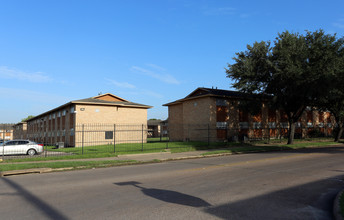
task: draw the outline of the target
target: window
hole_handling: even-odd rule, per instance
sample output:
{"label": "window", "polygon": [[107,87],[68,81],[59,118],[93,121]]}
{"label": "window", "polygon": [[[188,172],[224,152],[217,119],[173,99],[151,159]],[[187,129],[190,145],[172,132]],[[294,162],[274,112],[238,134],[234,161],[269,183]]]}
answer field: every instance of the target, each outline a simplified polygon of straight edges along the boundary
{"label": "window", "polygon": [[313,127],[313,123],[312,122],[308,122],[307,125],[307,127]]}
{"label": "window", "polygon": [[105,131],[105,139],[113,139],[113,131]]}
{"label": "window", "polygon": [[216,124],[216,128],[219,129],[225,129],[227,126],[227,122],[217,122]]}
{"label": "window", "polygon": [[55,113],[53,113],[52,118],[55,119]]}
{"label": "window", "polygon": [[227,106],[227,103],[225,99],[216,99],[216,106]]}
{"label": "window", "polygon": [[74,136],[74,130],[73,127],[70,131],[70,136]]}
{"label": "window", "polygon": [[71,114],[74,113],[74,107],[73,105],[70,109],[70,112]]}
{"label": "window", "polygon": [[256,129],[261,129],[261,122],[254,122],[253,124],[253,128]]}
{"label": "window", "polygon": [[269,122],[268,124],[269,128],[274,128],[272,129],[276,128],[276,122]]}
{"label": "window", "polygon": [[249,126],[248,122],[239,122],[239,125],[240,129],[248,129],[249,127]]}
{"label": "window", "polygon": [[289,127],[287,122],[284,122],[280,123],[281,128],[289,128]]}
{"label": "window", "polygon": [[60,117],[61,116],[61,112],[60,111],[57,113],[57,117]]}
{"label": "window", "polygon": [[65,116],[66,114],[66,110],[63,110],[62,112],[62,116]]}

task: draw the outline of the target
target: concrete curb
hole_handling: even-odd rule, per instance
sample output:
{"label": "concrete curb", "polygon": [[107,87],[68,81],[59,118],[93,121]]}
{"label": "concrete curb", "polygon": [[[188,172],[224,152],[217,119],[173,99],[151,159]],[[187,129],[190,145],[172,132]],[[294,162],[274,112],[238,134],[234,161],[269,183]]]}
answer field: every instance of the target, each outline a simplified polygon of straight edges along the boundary
{"label": "concrete curb", "polygon": [[15,175],[27,174],[38,173],[45,173],[50,172],[53,170],[50,168],[34,168],[32,169],[19,170],[7,171],[1,171],[0,173],[0,177]]}
{"label": "concrete curb", "polygon": [[[0,177],[10,176],[15,175],[32,174],[37,173],[37,174],[53,172],[58,171],[64,171],[73,170],[76,168],[70,167],[67,167],[63,168],[54,168],[56,169],[50,168],[36,168],[19,170],[5,171],[0,171]],[[192,155],[188,156],[171,158],[161,159],[155,159],[161,161],[159,162],[164,162],[177,160],[194,159],[212,157],[216,157],[230,155],[233,153],[223,153],[221,154],[201,155]],[[152,159],[147,161],[142,160],[137,164],[154,163],[154,159]],[[172,154],[169,152],[163,152],[161,153],[168,154]],[[157,154],[155,153],[151,153],[151,155]],[[144,155],[148,155],[146,154],[141,154]],[[128,155],[123,156],[124,157]],[[133,156],[135,155],[134,153]]]}
{"label": "concrete curb", "polygon": [[340,206],[340,198],[343,194],[344,196],[344,190],[343,190],[339,192],[336,197],[334,201],[333,209],[333,213],[335,220],[344,220],[344,218],[341,213]]}
{"label": "concrete curb", "polygon": [[120,158],[130,157],[141,156],[148,156],[160,154],[171,154],[171,152],[153,152],[155,153],[150,153],[134,154],[125,154],[121,155],[121,154],[116,157]]}
{"label": "concrete curb", "polygon": [[[258,150],[260,151],[252,150],[254,151],[238,152],[227,152],[203,155],[204,153],[213,151],[214,150],[208,151],[202,151],[190,153],[185,152],[183,153],[179,153],[173,154],[169,151],[165,152],[160,152],[137,154],[132,154],[118,155],[117,157],[109,158],[84,159],[76,159],[76,161],[88,161],[107,160],[118,159],[122,160],[127,158],[128,159],[134,159],[138,162],[133,164],[141,164],[172,161],[191,159],[206,158],[226,156],[244,154],[255,153],[267,152]],[[81,166],[82,167],[73,168],[69,167],[63,168],[36,168],[23,170],[5,171],[0,172],[0,177],[14,175],[38,173],[45,173],[57,171],[65,171],[72,170],[80,168],[85,168]],[[165,158],[160,158],[154,155],[164,155]],[[129,165],[134,165],[130,163],[128,164],[118,164],[118,166]],[[46,161],[37,161],[35,163],[48,162]],[[21,163],[33,163],[31,162],[18,162]],[[222,149],[215,149],[214,151],[220,150]],[[273,151],[267,151],[268,153]],[[185,154],[183,155],[177,155],[179,154]],[[275,151],[280,151],[279,149]],[[58,162],[63,162],[62,160]],[[344,220],[343,218],[339,220]],[[167,159],[165,156],[168,156]]]}

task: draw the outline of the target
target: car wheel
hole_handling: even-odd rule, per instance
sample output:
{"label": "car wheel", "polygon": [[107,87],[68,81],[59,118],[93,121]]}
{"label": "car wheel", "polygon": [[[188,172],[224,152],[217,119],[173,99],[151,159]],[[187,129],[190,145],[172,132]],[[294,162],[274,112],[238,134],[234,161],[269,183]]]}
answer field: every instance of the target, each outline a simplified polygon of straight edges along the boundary
{"label": "car wheel", "polygon": [[29,149],[27,152],[28,155],[31,156],[35,155],[36,153],[37,152],[33,149]]}

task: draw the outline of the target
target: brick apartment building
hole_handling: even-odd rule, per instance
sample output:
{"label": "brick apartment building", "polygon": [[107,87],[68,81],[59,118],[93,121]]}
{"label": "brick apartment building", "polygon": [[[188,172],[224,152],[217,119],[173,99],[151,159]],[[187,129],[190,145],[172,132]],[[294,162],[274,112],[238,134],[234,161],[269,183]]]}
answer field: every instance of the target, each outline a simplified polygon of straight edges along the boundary
{"label": "brick apartment building", "polygon": [[[93,144],[96,142],[103,143],[116,141],[116,143],[122,143],[121,137],[113,136],[112,132],[115,124],[120,124],[133,125],[125,128],[128,129],[136,129],[134,125],[141,126],[147,126],[147,111],[151,106],[131,102],[109,93],[105,93],[94,97],[72,101],[30,119],[23,123],[19,123],[15,125],[15,138],[25,138],[50,145],[54,145],[59,142],[63,142],[65,146],[80,146],[81,138],[84,146]],[[83,132],[93,131],[103,126],[108,127],[107,131],[99,133],[95,136],[90,136],[82,137],[81,128]],[[134,131],[129,138],[136,139]],[[137,137],[143,135],[138,132]]]}
{"label": "brick apartment building", "polygon": [[[261,112],[256,115],[252,115],[247,111],[238,109],[240,101],[250,99],[257,99],[256,95],[248,96],[240,92],[227,90],[204,88],[198,88],[184,98],[162,105],[168,107],[169,129],[169,136],[171,141],[199,140],[203,136],[207,135],[216,139],[212,141],[231,140],[236,140],[241,137],[254,138],[263,137],[276,138],[286,135],[288,126],[287,116],[280,111],[269,109],[267,104],[270,98],[261,99]],[[309,107],[304,113],[296,126],[296,133],[304,137],[315,127],[319,127],[321,132],[325,134],[330,134],[335,123],[334,118],[329,112],[320,112]]]}

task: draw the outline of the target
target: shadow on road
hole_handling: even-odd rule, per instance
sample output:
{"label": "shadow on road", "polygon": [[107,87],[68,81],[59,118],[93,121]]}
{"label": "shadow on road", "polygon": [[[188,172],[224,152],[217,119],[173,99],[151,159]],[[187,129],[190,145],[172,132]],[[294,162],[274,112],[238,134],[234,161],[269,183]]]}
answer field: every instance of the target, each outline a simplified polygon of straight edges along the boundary
{"label": "shadow on road", "polygon": [[[333,204],[336,194],[344,188],[344,176],[334,176],[330,178],[309,183],[269,193],[235,202],[231,202],[220,205],[205,208],[204,212],[215,216],[222,219],[296,219],[311,220],[315,219],[328,220],[333,220]],[[251,187],[259,187],[259,183],[257,183]]]}
{"label": "shadow on road", "polygon": [[21,196],[26,200],[27,200],[29,204],[36,207],[37,210],[44,214],[49,218],[51,219],[68,220],[68,218],[59,212],[59,211],[47,204],[39,198],[32,194],[24,188],[11,180],[6,178],[1,178],[0,180],[8,185],[17,191],[16,195]]}
{"label": "shadow on road", "polygon": [[130,182],[125,182],[115,183],[113,184],[120,186],[131,185],[136,187],[140,189],[146,195],[159,200],[170,203],[194,207],[209,207],[212,205],[207,202],[197,197],[192,196],[174,191],[161,189],[147,188],[138,185],[142,183],[140,183],[135,181],[128,181]]}

